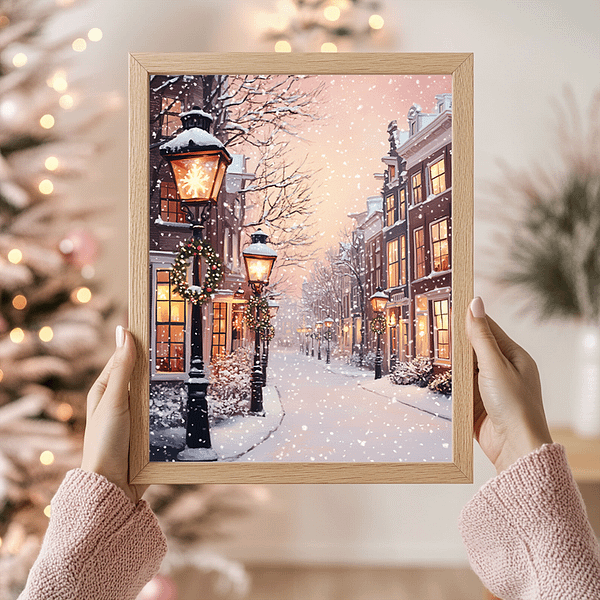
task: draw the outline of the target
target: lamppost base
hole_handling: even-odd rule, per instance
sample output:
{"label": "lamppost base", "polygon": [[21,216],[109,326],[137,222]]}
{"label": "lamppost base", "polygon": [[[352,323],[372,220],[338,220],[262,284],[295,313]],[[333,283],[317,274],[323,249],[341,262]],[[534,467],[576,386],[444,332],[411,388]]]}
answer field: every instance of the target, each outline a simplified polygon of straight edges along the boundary
{"label": "lamppost base", "polygon": [[266,414],[264,410],[260,410],[262,411],[249,411],[249,413],[251,416],[264,417],[266,416]]}
{"label": "lamppost base", "polygon": [[210,448],[191,448],[187,447],[178,453],[177,460],[181,461],[200,462],[211,462],[218,461],[218,456],[214,449]]}

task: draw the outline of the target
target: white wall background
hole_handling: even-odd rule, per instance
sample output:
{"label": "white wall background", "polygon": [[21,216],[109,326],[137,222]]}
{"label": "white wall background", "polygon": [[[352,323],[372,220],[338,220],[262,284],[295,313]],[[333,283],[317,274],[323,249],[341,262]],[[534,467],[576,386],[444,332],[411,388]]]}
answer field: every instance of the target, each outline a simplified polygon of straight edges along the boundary
{"label": "white wall background", "polygon": [[[495,229],[490,219],[482,216],[490,205],[489,183],[500,181],[499,158],[518,168],[555,156],[556,141],[550,101],[561,97],[564,84],[570,85],[582,109],[586,109],[600,74],[600,4],[595,0],[492,1],[488,0],[388,0],[383,14],[395,40],[393,51],[461,51],[475,53],[475,171],[476,191],[475,256],[475,293],[483,296],[490,314],[537,359],[542,377],[547,414],[552,425],[570,423],[575,328],[570,324],[538,323],[519,314],[507,299],[497,295],[486,277],[493,266],[486,252]],[[455,525],[461,508],[494,472],[476,445],[474,485],[268,486],[274,501],[242,526],[236,538],[224,546],[231,556],[253,560],[288,560],[406,564],[460,564],[467,560]],[[249,51],[266,48],[256,42],[252,25],[257,8],[271,9],[273,0],[246,2],[230,0],[92,0],[61,18],[54,31],[85,31],[94,26],[103,29],[104,39],[76,57],[75,69],[85,78],[89,97],[114,89],[127,99],[127,53],[143,51]],[[110,280],[111,290],[127,303],[127,117],[125,105],[104,125],[100,137],[111,140],[111,146],[99,158],[87,181],[81,183],[81,197],[108,209],[105,221],[114,232],[98,271]]]}

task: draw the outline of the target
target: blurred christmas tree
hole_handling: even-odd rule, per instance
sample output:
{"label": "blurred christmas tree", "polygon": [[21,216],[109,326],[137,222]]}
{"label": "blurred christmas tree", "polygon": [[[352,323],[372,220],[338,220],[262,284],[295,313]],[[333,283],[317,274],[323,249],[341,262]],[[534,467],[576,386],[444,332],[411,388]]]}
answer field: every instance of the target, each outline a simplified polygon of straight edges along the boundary
{"label": "blurred christmas tree", "polygon": [[[84,225],[90,216],[70,189],[69,181],[81,177],[87,161],[98,150],[84,136],[91,117],[80,112],[67,73],[68,58],[83,49],[89,40],[98,40],[102,33],[95,28],[84,38],[47,41],[48,23],[71,2],[42,2],[27,0],[4,0],[0,2],[0,472],[0,598],[13,598],[23,584],[47,526],[50,500],[67,470],[79,465],[87,390],[105,361],[111,344],[105,340],[104,322],[112,304],[97,291],[94,275],[97,242]],[[93,115],[96,120],[106,108]]]}

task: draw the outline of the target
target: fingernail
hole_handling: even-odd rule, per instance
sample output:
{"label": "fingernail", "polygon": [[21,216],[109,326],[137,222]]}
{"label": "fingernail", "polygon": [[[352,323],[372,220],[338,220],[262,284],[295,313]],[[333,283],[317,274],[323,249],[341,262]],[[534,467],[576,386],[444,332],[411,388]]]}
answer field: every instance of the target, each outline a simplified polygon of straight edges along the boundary
{"label": "fingernail", "polygon": [[475,297],[472,301],[470,305],[470,309],[473,317],[478,318],[484,318],[486,314],[484,304],[480,297]]}
{"label": "fingernail", "polygon": [[117,347],[121,347],[124,345],[125,337],[125,332],[124,328],[120,325],[119,324],[116,328],[116,343]]}

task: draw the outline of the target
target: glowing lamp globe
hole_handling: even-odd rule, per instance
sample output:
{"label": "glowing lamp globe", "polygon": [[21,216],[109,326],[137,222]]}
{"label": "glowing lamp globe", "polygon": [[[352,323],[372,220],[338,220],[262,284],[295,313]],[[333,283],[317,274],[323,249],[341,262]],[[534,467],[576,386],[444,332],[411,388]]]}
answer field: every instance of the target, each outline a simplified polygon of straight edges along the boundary
{"label": "glowing lamp globe", "polygon": [[333,319],[329,318],[325,318],[327,319],[324,319],[324,324],[327,329],[330,329],[334,322]]}
{"label": "glowing lamp globe", "polygon": [[384,311],[387,303],[389,299],[388,295],[383,292],[381,288],[378,287],[376,291],[370,298],[371,305],[374,312],[379,313]]}
{"label": "glowing lamp globe", "polygon": [[246,268],[248,281],[253,288],[259,288],[268,284],[269,280],[277,255],[276,251],[265,244],[268,236],[260,230],[251,235],[251,244],[245,248],[242,252]]}
{"label": "glowing lamp globe", "polygon": [[316,330],[319,331],[321,330],[323,326],[323,322],[321,321],[317,321],[315,325]]}
{"label": "glowing lamp globe", "polygon": [[208,132],[213,117],[195,106],[189,111],[180,113],[183,131],[173,138],[160,146],[160,154],[170,164],[181,201],[186,204],[197,204],[211,202],[216,202],[227,167],[231,164],[232,158],[221,142]]}

